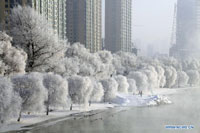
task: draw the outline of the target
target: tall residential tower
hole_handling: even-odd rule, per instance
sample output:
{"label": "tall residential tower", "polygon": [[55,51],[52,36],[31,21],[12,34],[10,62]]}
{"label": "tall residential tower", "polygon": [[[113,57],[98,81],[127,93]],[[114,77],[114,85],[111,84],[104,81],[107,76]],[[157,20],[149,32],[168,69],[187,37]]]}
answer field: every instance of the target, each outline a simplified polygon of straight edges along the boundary
{"label": "tall residential tower", "polygon": [[18,6],[16,5],[20,5],[23,6],[27,4],[27,0],[0,0],[0,25],[1,23],[0,28],[0,30],[3,30],[7,28],[8,27],[4,27],[6,26],[5,23],[7,23],[6,20],[12,9],[12,8]]}
{"label": "tall residential tower", "polygon": [[200,0],[178,0],[177,5],[176,31],[176,44],[174,44],[170,50],[170,55],[178,58],[182,59],[190,57],[200,57],[199,50],[200,52]]}
{"label": "tall residential tower", "polygon": [[37,11],[43,15],[45,16],[45,17],[52,25],[55,33],[59,35],[60,38],[66,39],[67,35],[66,37],[66,0],[28,0],[30,5]]}
{"label": "tall residential tower", "polygon": [[66,9],[67,15],[67,36],[68,40],[72,43],[79,42],[82,44],[84,44],[86,48],[87,48],[91,51],[89,52],[94,52],[98,51],[102,49],[102,34],[101,29],[102,31],[101,19],[102,21],[101,14],[102,4],[102,0],[67,0],[67,11]]}
{"label": "tall residential tower", "polygon": [[3,25],[2,29],[0,29],[1,30],[5,29],[6,17],[10,13],[12,8],[17,6],[18,5],[23,5],[21,6],[27,5],[32,7],[33,8],[45,17],[52,26],[56,35],[57,33],[61,39],[66,39],[66,0],[0,0],[0,21]]}
{"label": "tall residential tower", "polygon": [[105,0],[105,49],[106,49],[112,52],[122,51],[126,52],[130,52],[132,51],[131,34],[131,26],[132,0]]}

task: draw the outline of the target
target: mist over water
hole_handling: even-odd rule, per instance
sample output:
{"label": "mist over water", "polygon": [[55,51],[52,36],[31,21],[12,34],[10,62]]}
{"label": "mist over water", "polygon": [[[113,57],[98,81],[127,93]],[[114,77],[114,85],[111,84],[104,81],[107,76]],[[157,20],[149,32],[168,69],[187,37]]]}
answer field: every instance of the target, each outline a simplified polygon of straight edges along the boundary
{"label": "mist over water", "polygon": [[[118,109],[112,109],[89,118],[85,118],[78,120],[69,120],[61,122],[49,127],[43,127],[39,129],[31,131],[33,133],[53,133],[64,132],[66,131],[72,133],[169,133],[167,132],[174,133],[186,133],[184,132],[193,133],[197,133],[200,129],[200,114],[198,113],[200,110],[200,101],[199,97],[200,93],[200,89],[190,89],[186,90],[181,90],[177,93],[169,96],[173,103],[169,105],[163,105],[152,107],[133,107],[128,109],[124,108],[124,111],[117,112]],[[193,125],[195,129],[166,129],[165,125]]]}

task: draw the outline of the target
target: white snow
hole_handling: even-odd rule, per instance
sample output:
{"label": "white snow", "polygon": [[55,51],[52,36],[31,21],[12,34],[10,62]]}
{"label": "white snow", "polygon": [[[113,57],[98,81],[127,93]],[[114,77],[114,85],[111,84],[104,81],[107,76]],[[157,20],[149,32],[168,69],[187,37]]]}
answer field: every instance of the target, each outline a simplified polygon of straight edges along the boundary
{"label": "white snow", "polygon": [[[73,107],[73,111],[65,110],[61,109],[59,110],[55,110],[52,112],[47,116],[46,117],[45,113],[33,114],[27,115],[29,114],[22,114],[21,122],[16,122],[17,118],[11,120],[9,125],[4,125],[4,126],[0,128],[0,132],[6,132],[16,130],[26,129],[32,127],[28,127],[24,128],[24,127],[43,122],[47,120],[52,120],[52,122],[44,123],[48,125],[54,124],[57,122],[72,118],[74,117],[69,117],[75,114],[80,114],[84,112],[98,110],[103,110],[116,107],[119,106],[124,106],[128,107],[133,106],[153,106],[161,104],[168,104],[173,103],[164,95],[174,94],[179,89],[165,89],[161,88],[163,89],[157,89],[155,90],[153,95],[147,94],[142,95],[144,96],[130,94],[118,93],[116,98],[109,104],[110,103],[93,103],[87,108],[83,108],[86,106],[74,105]],[[55,121],[51,119],[55,119],[59,118]]]}
{"label": "white snow", "polygon": [[[97,104],[93,104],[86,109],[84,107],[86,106],[82,105],[83,106],[78,105],[74,105],[72,111],[60,109],[61,110],[56,110],[52,112],[50,112],[48,116],[47,116],[45,112],[43,113],[33,114],[27,115],[29,114],[22,114],[22,117],[20,122],[17,122],[17,118],[10,120],[9,124],[5,125],[4,124],[1,128],[0,126],[0,132],[5,132],[17,130],[27,129],[29,127],[23,128],[26,126],[28,126],[43,122],[49,120],[56,119],[56,118],[60,119],[55,122],[54,120],[53,122],[54,124],[60,120],[64,120],[69,119],[71,118],[67,116],[72,116],[74,114],[81,113],[94,110],[104,110],[109,108],[113,108],[118,105],[113,104],[103,103],[99,103]],[[30,126],[29,128],[31,128]]]}
{"label": "white snow", "polygon": [[[112,103],[117,104],[123,106],[153,106],[163,104],[169,104],[173,103],[168,99],[168,97],[164,95],[161,95],[167,90],[163,90],[163,92],[162,91],[162,90],[157,91],[161,94],[158,95],[159,94],[153,95],[142,95],[144,96],[130,94],[126,94],[118,93],[116,98],[112,100]],[[171,93],[175,92],[176,91],[171,91]]]}

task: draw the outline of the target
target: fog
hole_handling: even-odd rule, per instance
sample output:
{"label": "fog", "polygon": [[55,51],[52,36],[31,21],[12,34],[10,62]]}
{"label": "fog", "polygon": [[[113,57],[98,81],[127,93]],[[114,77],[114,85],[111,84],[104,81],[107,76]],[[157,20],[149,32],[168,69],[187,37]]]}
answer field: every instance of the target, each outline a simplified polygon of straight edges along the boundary
{"label": "fog", "polygon": [[170,40],[172,29],[173,20],[174,8],[174,4],[177,0],[135,0],[133,4],[133,20],[132,18],[133,24],[132,33],[133,33],[132,37],[137,46],[137,47],[141,49],[141,54],[147,55],[148,53],[151,54],[147,49],[151,48],[152,54],[155,54],[156,52],[163,53],[168,53],[170,45]]}
{"label": "fog", "polygon": [[[140,50],[141,55],[152,55],[156,53],[162,53],[168,54],[170,46],[170,41],[172,29],[174,10],[174,4],[178,1],[176,0],[133,0],[132,5],[132,40]],[[105,22],[104,24],[105,19],[104,16],[105,12],[104,11],[105,5],[105,0],[103,0],[102,8],[103,12],[103,19],[102,23],[103,27],[103,37],[105,37],[104,30]],[[152,48],[151,49],[151,54],[147,49]]]}
{"label": "fog", "polygon": [[[174,101],[172,105],[162,105],[155,107],[151,107],[123,108],[121,112],[119,108],[99,113],[93,116],[88,119],[68,120],[61,122],[55,124],[54,126],[44,127],[39,130],[31,130],[32,133],[47,133],[49,132],[56,133],[59,131],[79,132],[84,133],[101,133],[103,132],[114,133],[118,132],[123,133],[133,133],[131,132],[138,133],[159,133],[174,132],[172,133],[198,132],[200,129],[198,124],[200,119],[200,115],[195,112],[198,112],[200,107],[195,105],[200,103],[198,98],[200,93],[199,89],[194,89],[190,90],[185,90],[179,91],[179,93],[169,97]],[[194,127],[193,129],[184,130],[182,129],[172,130],[174,129],[166,129],[166,125],[190,125]]]}

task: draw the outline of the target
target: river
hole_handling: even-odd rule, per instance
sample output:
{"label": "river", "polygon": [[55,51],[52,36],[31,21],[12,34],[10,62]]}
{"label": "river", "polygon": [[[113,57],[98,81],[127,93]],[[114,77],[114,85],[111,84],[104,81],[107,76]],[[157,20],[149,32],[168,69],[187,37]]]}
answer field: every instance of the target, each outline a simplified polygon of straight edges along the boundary
{"label": "river", "polygon": [[[188,90],[181,90],[177,93],[169,96],[173,103],[169,105],[163,105],[151,107],[131,107],[112,109],[106,111],[90,117],[82,117],[74,119],[59,122],[53,125],[49,126],[41,127],[32,129],[29,133],[200,133],[200,89],[192,89]],[[167,129],[166,125],[191,125],[195,128],[189,129]]]}

